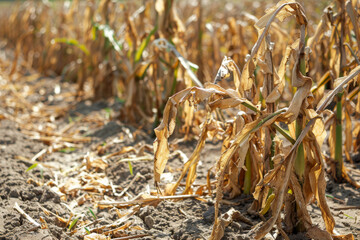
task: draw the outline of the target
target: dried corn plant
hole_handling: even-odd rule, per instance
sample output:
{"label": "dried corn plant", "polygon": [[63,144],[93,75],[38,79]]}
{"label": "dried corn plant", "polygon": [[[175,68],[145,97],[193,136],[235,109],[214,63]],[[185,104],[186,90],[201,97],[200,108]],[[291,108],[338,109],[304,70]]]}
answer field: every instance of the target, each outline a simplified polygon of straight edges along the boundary
{"label": "dried corn plant", "polygon": [[[220,216],[220,203],[224,192],[232,197],[242,194],[253,194],[254,200],[249,212],[267,216],[267,220],[255,227],[251,233],[253,238],[262,238],[275,226],[284,237],[295,231],[306,231],[310,237],[317,239],[329,239],[334,232],[334,221],[325,200],[325,167],[321,148],[328,143],[331,153],[326,159],[332,167],[333,176],[339,180],[344,178],[357,186],[348,176],[342,162],[343,153],[350,162],[352,153],[360,150],[360,126],[356,118],[360,115],[359,70],[359,2],[339,0],[325,8],[320,23],[316,26],[305,15],[303,7],[295,1],[282,1],[267,10],[263,17],[256,19],[270,3],[259,4],[255,1],[246,1],[239,7],[231,3],[215,3],[210,6],[203,0],[191,5],[188,1],[144,1],[143,5],[106,0],[96,1],[54,2],[31,1],[13,7],[12,11],[1,11],[1,17],[6,23],[0,30],[0,34],[15,51],[13,62],[6,67],[8,74],[18,89],[18,68],[35,69],[46,75],[61,75],[65,80],[78,82],[77,99],[93,98],[97,100],[117,96],[124,105],[121,111],[121,119],[132,123],[161,125],[156,129],[154,175],[157,188],[166,195],[174,195],[182,181],[186,177],[185,194],[211,194],[214,190],[209,177],[207,184],[196,189],[192,186],[195,180],[201,152],[207,140],[216,138],[222,141],[221,156],[214,164],[216,176],[216,217],[211,238],[220,239],[235,213]],[[181,130],[189,137],[191,132],[199,135],[198,143],[177,181],[164,187],[160,183],[160,176],[163,172],[170,154],[169,139],[176,130],[177,120],[183,123]],[[318,202],[326,227],[326,233],[313,226],[306,205],[314,201]],[[345,146],[342,150],[342,131],[345,137]],[[242,9],[255,9],[250,14]],[[288,24],[281,22],[290,16]]]}
{"label": "dried corn plant", "polygon": [[[207,114],[201,126],[202,130],[195,149],[191,156],[184,166],[178,181],[165,186],[164,195],[174,195],[182,180],[186,175],[186,186],[183,193],[195,193],[211,194],[212,190],[209,178],[206,192],[195,190],[192,186],[196,178],[196,171],[201,151],[204,147],[206,140],[216,137],[222,139],[221,157],[216,161],[216,189],[215,220],[210,239],[222,239],[225,227],[231,222],[230,215],[219,215],[220,202],[224,192],[233,197],[242,193],[252,193],[254,201],[249,210],[263,215],[271,208],[271,217],[251,230],[250,236],[256,239],[262,239],[275,225],[286,240],[288,234],[297,231],[306,231],[309,237],[316,239],[332,239],[335,223],[325,199],[325,166],[321,150],[326,134],[323,113],[329,112],[325,109],[333,100],[335,95],[339,94],[360,72],[360,67],[354,68],[345,75],[337,75],[334,87],[328,94],[319,96],[319,101],[314,98],[312,89],[313,81],[308,75],[309,69],[316,60],[309,54],[311,49],[318,40],[314,39],[308,42],[311,47],[306,46],[305,38],[307,34],[308,21],[301,5],[293,1],[280,1],[277,5],[267,10],[265,15],[256,22],[255,26],[258,31],[259,36],[245,62],[241,73],[233,60],[225,57],[213,83],[208,83],[203,87],[192,87],[181,91],[170,97],[165,107],[162,123],[155,129],[156,138],[154,145],[155,156],[154,161],[154,180],[159,192],[163,192],[160,182],[160,176],[164,171],[170,153],[168,139],[174,133],[177,113],[181,105],[186,104],[193,106],[204,104]],[[279,31],[279,25],[274,23],[275,18],[280,21],[294,15],[298,28],[299,39],[295,39],[285,47],[279,65],[275,64],[274,52],[277,46],[272,40],[272,36]],[[325,232],[312,224],[306,205],[314,201],[318,202],[326,228]],[[229,77],[233,83],[233,88],[224,89],[216,83]],[[292,67],[291,82],[285,82],[287,65]],[[288,103],[285,96],[292,87],[296,89]],[[282,147],[282,141],[289,141],[293,146],[287,150]],[[322,21],[315,33],[316,39],[321,35]],[[279,126],[280,122],[289,129],[290,134]],[[351,112],[347,112],[347,121],[349,121]],[[232,114],[222,114],[229,109]],[[231,117],[226,122],[225,115]],[[334,235],[333,238],[342,238]]]}
{"label": "dried corn plant", "polygon": [[[336,1],[334,5],[327,7],[324,11],[321,22],[319,24],[313,37],[309,39],[308,45],[313,51],[313,55],[324,55],[329,57],[330,61],[314,62],[311,71],[316,73],[319,80],[312,90],[316,97],[316,101],[320,100],[328,90],[337,87],[341,82],[341,78],[347,74],[360,64],[357,54],[359,47],[360,34],[359,36],[358,14],[356,11],[360,5],[357,1]],[[333,177],[340,182],[344,180],[348,181],[357,188],[360,186],[349,177],[343,163],[343,152],[348,161],[352,161],[351,153],[353,148],[357,148],[356,141],[352,142],[358,135],[359,122],[350,118],[355,112],[357,116],[360,110],[355,106],[359,106],[359,81],[346,86],[343,91],[338,94],[333,105],[329,108],[334,112],[328,115],[327,124],[330,125],[330,134],[328,140],[330,148],[330,156],[327,160],[331,166]],[[344,150],[343,147],[343,132],[345,137]],[[357,103],[354,101],[357,97]],[[356,130],[352,133],[353,128]]]}

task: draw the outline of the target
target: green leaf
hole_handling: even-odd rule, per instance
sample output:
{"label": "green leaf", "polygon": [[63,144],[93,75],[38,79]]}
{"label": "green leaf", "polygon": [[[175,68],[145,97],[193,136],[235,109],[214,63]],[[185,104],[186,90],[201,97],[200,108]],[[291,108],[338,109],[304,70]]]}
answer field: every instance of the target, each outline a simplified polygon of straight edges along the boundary
{"label": "green leaf", "polygon": [[188,62],[188,63],[192,71],[196,72],[199,68],[200,67],[196,64],[189,61]]}
{"label": "green leaf", "polygon": [[116,97],[116,101],[119,103],[125,103],[126,100],[124,99],[122,99],[118,97]]}
{"label": "green leaf", "polygon": [[343,213],[345,216],[351,219],[354,219],[354,217],[352,217],[344,213]]}
{"label": "green leaf", "polygon": [[88,235],[89,234],[91,233],[87,227],[84,227],[84,228]]}
{"label": "green leaf", "polygon": [[78,220],[78,218],[75,218],[71,223],[69,227],[69,231],[70,230],[74,227]]}
{"label": "green leaf", "polygon": [[69,153],[74,151],[77,149],[74,147],[65,147],[67,148],[63,148],[58,151],[64,153]]}
{"label": "green leaf", "polygon": [[[116,42],[114,30],[108,25],[106,24],[100,24],[94,23],[94,28],[103,32],[104,37],[109,41],[115,50],[116,51],[120,54],[121,54],[122,46],[117,40]],[[94,32],[93,30],[93,34],[94,36]]]}
{"label": "green leaf", "polygon": [[35,163],[29,167],[26,171],[27,172],[37,167],[38,165],[38,163]]}
{"label": "green leaf", "polygon": [[90,207],[88,209],[95,220],[98,218],[96,216]]}
{"label": "green leaf", "polygon": [[192,67],[190,66],[190,62],[183,57],[177,50],[173,44],[167,40],[163,38],[158,39],[154,40],[154,44],[159,48],[164,48],[163,44],[167,45],[166,46],[166,50],[169,51],[173,52],[181,64],[185,69],[194,83],[200,87],[203,87],[202,83],[199,80],[194,73],[192,69],[192,68],[196,68],[195,66],[197,65],[193,64],[192,63]]}
{"label": "green leaf", "polygon": [[326,195],[324,196],[334,199],[334,196],[328,194],[324,194]]}
{"label": "green leaf", "polygon": [[78,48],[87,55],[91,54],[89,52],[89,51],[84,44],[80,44],[76,39],[60,38],[56,38],[54,39],[53,39],[55,43],[64,43],[70,45],[76,46]]}
{"label": "green leaf", "polygon": [[135,63],[139,62],[139,61],[141,58],[143,52],[149,43],[150,41],[151,36],[154,35],[157,30],[157,26],[155,26],[151,31],[147,37],[143,40],[139,48],[136,52],[134,62],[135,60]]}
{"label": "green leaf", "polygon": [[94,25],[91,30],[92,38],[92,40],[95,40],[96,39],[96,35],[97,27],[94,26],[96,25]]}
{"label": "green leaf", "polygon": [[128,161],[129,169],[131,175],[133,175],[133,167],[131,161]]}

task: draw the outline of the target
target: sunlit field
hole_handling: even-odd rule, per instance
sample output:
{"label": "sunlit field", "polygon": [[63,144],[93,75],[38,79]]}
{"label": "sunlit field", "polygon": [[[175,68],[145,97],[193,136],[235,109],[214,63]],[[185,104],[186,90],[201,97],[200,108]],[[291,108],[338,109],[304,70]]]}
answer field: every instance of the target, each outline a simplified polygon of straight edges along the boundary
{"label": "sunlit field", "polygon": [[1,177],[5,183],[0,183],[0,238],[39,239],[47,237],[54,239],[322,239],[358,239],[360,235],[357,216],[360,212],[360,121],[359,1],[211,1],[207,0],[187,1],[160,0],[146,1],[74,1],[0,1],[0,143]]}

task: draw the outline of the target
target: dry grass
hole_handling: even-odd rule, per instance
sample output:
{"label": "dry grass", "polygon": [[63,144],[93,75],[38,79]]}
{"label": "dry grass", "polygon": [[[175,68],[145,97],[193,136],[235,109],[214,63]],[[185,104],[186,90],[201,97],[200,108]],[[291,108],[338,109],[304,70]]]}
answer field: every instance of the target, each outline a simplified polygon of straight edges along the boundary
{"label": "dry grass", "polygon": [[[360,146],[360,125],[358,121],[360,110],[359,75],[360,71],[359,50],[360,37],[359,26],[359,1],[337,1],[325,8],[318,23],[312,22],[319,13],[317,8],[307,13],[301,5],[294,1],[281,1],[264,12],[265,4],[246,2],[240,7],[232,3],[224,4],[201,1],[195,3],[157,0],[154,5],[150,0],[141,5],[103,0],[98,3],[94,1],[74,1],[70,4],[29,2],[13,7],[11,12],[2,12],[0,18],[8,21],[0,31],[0,37],[7,40],[8,46],[16,49],[13,61],[6,72],[14,84],[20,78],[17,74],[21,68],[34,69],[45,75],[61,75],[66,81],[77,81],[77,99],[93,98],[97,100],[117,96],[124,103],[120,116],[122,120],[143,125],[160,124],[155,130],[154,154],[154,178],[159,194],[174,195],[182,181],[186,176],[186,187],[182,194],[211,195],[214,189],[208,178],[208,185],[195,190],[193,185],[201,152],[207,140],[216,138],[222,140],[222,155],[215,163],[216,185],[215,221],[211,239],[221,239],[225,228],[232,220],[233,213],[219,216],[220,202],[225,192],[232,198],[241,194],[253,194],[254,200],[250,212],[262,215],[269,213],[271,217],[251,230],[250,237],[260,240],[275,226],[284,238],[296,231],[304,231],[313,239],[342,239],[334,233],[335,223],[325,199],[325,160],[331,167],[332,176],[338,181],[347,181],[359,187],[348,175],[343,165],[343,152],[348,162]],[[180,130],[188,137],[198,135],[198,143],[192,155],[184,165],[181,176],[178,181],[166,186],[161,185],[160,180],[170,154],[169,139],[176,129],[177,121],[183,124]],[[327,230],[322,230],[313,225],[305,205],[317,201]],[[321,149],[325,145],[329,146],[330,156],[324,159]],[[247,13],[238,9],[254,9]]]}

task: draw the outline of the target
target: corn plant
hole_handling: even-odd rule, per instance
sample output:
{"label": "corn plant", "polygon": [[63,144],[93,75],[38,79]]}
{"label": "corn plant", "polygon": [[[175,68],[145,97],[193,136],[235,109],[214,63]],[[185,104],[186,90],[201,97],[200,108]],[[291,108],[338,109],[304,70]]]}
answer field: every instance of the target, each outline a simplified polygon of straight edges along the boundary
{"label": "corn plant", "polygon": [[[225,228],[230,222],[225,216],[219,214],[220,202],[225,192],[231,197],[244,193],[252,193],[254,199],[250,211],[264,214],[271,208],[271,217],[251,230],[250,236],[255,239],[261,239],[275,226],[284,237],[295,231],[306,231],[311,238],[320,239],[322,235],[331,240],[335,223],[325,198],[325,167],[321,149],[326,133],[325,124],[322,115],[335,96],[339,96],[346,85],[360,74],[360,67],[355,68],[345,76],[340,76],[335,79],[336,87],[315,104],[312,92],[313,79],[307,75],[311,59],[310,52],[306,42],[308,22],[303,7],[296,2],[281,1],[256,22],[255,26],[259,32],[259,36],[248,57],[241,72],[233,60],[225,58],[213,83],[207,83],[202,87],[192,87],[181,91],[169,98],[164,110],[163,120],[155,130],[156,138],[154,145],[155,154],[154,163],[154,177],[159,193],[163,192],[160,182],[160,175],[164,170],[170,153],[168,140],[175,130],[176,118],[179,107],[187,102],[191,105],[205,104],[206,117],[201,126],[202,130],[195,149],[189,159],[184,165],[181,175],[177,181],[166,186],[164,194],[169,195],[175,194],[182,180],[186,176],[186,187],[182,194],[196,193],[192,186],[196,178],[196,171],[201,152],[208,137],[217,137],[222,139],[221,157],[215,162],[216,186],[215,219],[211,239],[221,239]],[[272,22],[276,19],[281,20],[294,15],[301,35],[286,47],[279,66],[274,63],[273,52],[277,44],[271,41],[271,37],[277,30],[278,25]],[[306,207],[314,199],[318,202],[327,231],[321,230],[312,224],[311,219]],[[233,88],[226,89],[217,84],[220,78],[230,78],[233,82]],[[296,89],[289,103],[283,100],[287,84]],[[290,142],[293,147],[289,150],[284,150],[279,140],[280,136]],[[292,67],[291,82],[285,82],[287,63]],[[233,117],[226,121],[221,113],[230,109]],[[290,132],[290,136],[286,130],[280,127],[279,123],[286,124]],[[211,185],[208,178],[207,191],[211,195]],[[279,214],[284,211],[284,218]]]}

